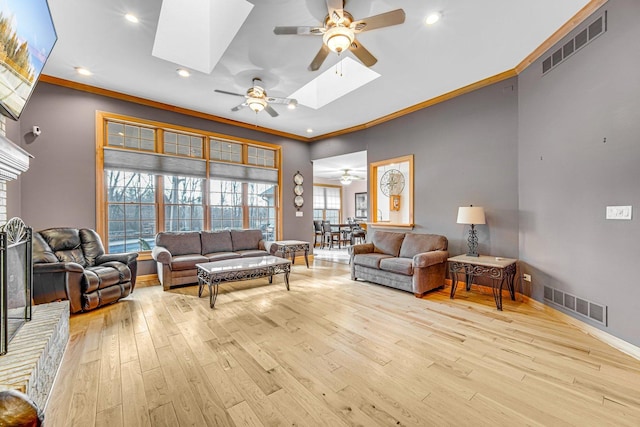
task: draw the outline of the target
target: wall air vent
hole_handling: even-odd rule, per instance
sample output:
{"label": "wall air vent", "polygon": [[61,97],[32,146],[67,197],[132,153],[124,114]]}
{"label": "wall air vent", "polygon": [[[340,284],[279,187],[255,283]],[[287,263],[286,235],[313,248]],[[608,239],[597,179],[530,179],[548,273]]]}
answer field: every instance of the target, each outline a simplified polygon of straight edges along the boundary
{"label": "wall air vent", "polygon": [[564,292],[560,290],[546,286],[544,286],[544,299],[553,304],[561,307],[566,310],[573,312],[588,318],[601,324],[607,327],[607,320],[608,308],[606,306],[589,301]]}
{"label": "wall air vent", "polygon": [[593,40],[607,31],[607,11],[604,11],[604,13],[592,20],[590,24],[570,40],[561,47],[556,50],[543,60],[542,65],[542,73],[544,74],[551,70],[564,61],[570,56]]}

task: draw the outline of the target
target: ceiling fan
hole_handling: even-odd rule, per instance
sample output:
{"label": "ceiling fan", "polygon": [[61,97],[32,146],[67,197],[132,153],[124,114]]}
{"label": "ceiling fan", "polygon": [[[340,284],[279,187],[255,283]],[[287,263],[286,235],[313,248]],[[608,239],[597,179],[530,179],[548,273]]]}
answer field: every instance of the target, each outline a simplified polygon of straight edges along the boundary
{"label": "ceiling fan", "polygon": [[319,51],[308,67],[310,71],[318,70],[328,55],[332,51],[339,54],[348,49],[365,65],[370,67],[378,61],[360,42],[356,40],[355,35],[363,32],[394,25],[405,23],[405,13],[403,9],[399,9],[355,21],[353,16],[345,10],[343,0],[326,0],[328,14],[322,27],[294,26],[279,26],[274,28],[274,34],[279,35],[323,35],[323,43]]}
{"label": "ceiling fan", "polygon": [[343,175],[336,179],[339,179],[341,184],[345,185],[349,185],[352,181],[357,180],[362,180],[365,178],[355,175],[349,173],[349,169],[345,169]]}
{"label": "ceiling fan", "polygon": [[241,94],[215,89],[215,92],[247,98],[244,102],[231,109],[231,111],[237,111],[244,107],[248,107],[257,114],[263,110],[273,117],[277,117],[279,115],[277,111],[270,106],[270,104],[286,104],[290,110],[297,107],[297,100],[290,98],[269,97],[264,89],[260,78],[253,78],[253,86],[247,90],[246,94]]}

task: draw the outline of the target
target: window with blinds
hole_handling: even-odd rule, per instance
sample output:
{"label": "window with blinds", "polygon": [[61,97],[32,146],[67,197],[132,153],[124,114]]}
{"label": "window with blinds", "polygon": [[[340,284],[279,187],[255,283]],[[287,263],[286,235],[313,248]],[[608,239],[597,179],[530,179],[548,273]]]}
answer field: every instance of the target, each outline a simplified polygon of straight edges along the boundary
{"label": "window with blinds", "polygon": [[329,221],[334,224],[340,223],[341,201],[341,188],[332,186],[314,185],[313,188],[313,210],[314,220],[322,220]]}
{"label": "window with blinds", "polygon": [[249,228],[262,229],[265,239],[275,240],[278,233],[280,164],[280,147],[253,141],[234,141],[194,129],[174,128],[167,124],[146,121],[100,112],[105,131],[98,135],[98,145],[103,155],[96,160],[104,178],[97,191],[98,230],[110,252],[152,250],[155,240],[155,234],[160,231],[189,231]]}

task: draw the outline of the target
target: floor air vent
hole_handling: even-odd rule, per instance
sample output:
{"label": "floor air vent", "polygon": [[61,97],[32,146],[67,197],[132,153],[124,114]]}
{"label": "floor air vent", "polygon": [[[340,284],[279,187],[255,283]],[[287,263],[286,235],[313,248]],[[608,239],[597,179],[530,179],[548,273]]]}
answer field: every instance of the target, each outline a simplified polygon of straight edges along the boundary
{"label": "floor air vent", "polygon": [[544,299],[565,309],[584,316],[605,326],[607,326],[607,307],[564,292],[563,291],[546,286],[544,286]]}
{"label": "floor air vent", "polygon": [[549,56],[543,60],[542,67],[542,74],[546,73],[561,63],[577,51],[602,34],[607,31],[607,11],[604,11],[604,13],[596,18],[585,28],[572,39],[556,50]]}

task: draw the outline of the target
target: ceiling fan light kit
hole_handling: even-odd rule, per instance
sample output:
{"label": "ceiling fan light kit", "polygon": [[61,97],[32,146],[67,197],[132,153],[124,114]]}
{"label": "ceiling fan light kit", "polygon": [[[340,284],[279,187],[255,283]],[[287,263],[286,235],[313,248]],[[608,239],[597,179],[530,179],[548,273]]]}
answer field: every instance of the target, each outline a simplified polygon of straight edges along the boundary
{"label": "ceiling fan light kit", "polygon": [[354,31],[349,28],[342,26],[336,26],[327,30],[323,36],[323,41],[330,50],[338,54],[350,48],[355,38]]}
{"label": "ceiling fan light kit", "polygon": [[352,178],[348,175],[343,175],[340,179],[340,183],[343,185],[350,185],[352,181]]}

